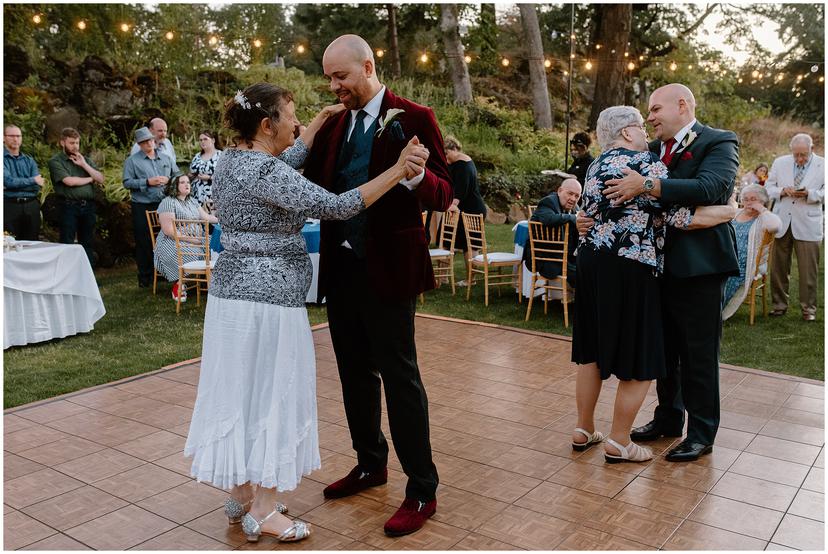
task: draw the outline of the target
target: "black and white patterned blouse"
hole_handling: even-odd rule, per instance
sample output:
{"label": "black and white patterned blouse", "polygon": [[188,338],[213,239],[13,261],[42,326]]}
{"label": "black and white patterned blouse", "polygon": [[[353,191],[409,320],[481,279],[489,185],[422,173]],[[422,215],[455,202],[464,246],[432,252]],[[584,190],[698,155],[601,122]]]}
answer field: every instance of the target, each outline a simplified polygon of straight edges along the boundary
{"label": "black and white patterned blouse", "polygon": [[211,158],[204,160],[200,153],[195,155],[190,165],[190,173],[195,175],[191,185],[192,191],[192,195],[202,206],[212,199],[212,180],[205,181],[198,179],[198,175],[203,174],[213,176],[216,164],[221,157],[222,151],[217,150]]}
{"label": "black and white patterned blouse", "polygon": [[225,150],[216,167],[213,179],[213,198],[216,214],[222,227],[221,244],[224,249],[216,262],[209,293],[218,297],[274,304],[287,307],[303,307],[312,279],[312,267],[301,230],[308,217],[330,220],[344,220],[356,215],[365,207],[362,197],[357,189],[338,195],[329,192],[306,179],[295,169],[303,164],[309,151],[300,138],[277,158],[262,152],[238,149]]}

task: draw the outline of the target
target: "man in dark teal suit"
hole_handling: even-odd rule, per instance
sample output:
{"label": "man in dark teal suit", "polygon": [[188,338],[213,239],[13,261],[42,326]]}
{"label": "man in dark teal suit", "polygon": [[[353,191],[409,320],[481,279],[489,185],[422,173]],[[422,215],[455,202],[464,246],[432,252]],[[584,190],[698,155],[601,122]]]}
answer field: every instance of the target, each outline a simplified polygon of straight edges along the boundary
{"label": "man in dark teal suit", "polygon": [[[722,322],[721,314],[724,286],[727,276],[739,274],[733,226],[728,222],[707,229],[682,231],[671,228],[665,246],[665,273],[662,283],[665,331],[665,350],[669,376],[656,382],[659,401],[652,421],[631,431],[631,439],[641,441],[654,440],[662,436],[682,437],[685,409],[688,415],[687,437],[665,456],[668,461],[691,461],[711,452],[720,420],[719,389],[719,356]],[[663,203],[689,206],[726,205],[732,193],[739,164],[739,140],[732,131],[713,129],[695,120],[695,100],[691,91],[682,84],[669,84],[654,91],[650,97],[648,122],[653,126],[657,140],[649,145],[668,167],[670,178],[649,180],[634,172],[628,173],[623,179],[611,180],[605,194],[614,200],[623,201],[645,192],[660,198]]]}

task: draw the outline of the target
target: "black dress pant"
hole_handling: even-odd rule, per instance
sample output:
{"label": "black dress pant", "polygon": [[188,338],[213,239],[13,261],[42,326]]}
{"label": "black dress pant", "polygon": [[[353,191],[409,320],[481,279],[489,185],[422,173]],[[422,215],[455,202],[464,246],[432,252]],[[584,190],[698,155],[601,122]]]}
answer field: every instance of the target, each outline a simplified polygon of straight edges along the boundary
{"label": "black dress pant", "polygon": [[658,406],[655,411],[655,418],[661,426],[671,429],[680,429],[684,423],[684,411],[687,411],[688,421],[687,440],[710,445],[714,443],[720,419],[719,374],[719,358],[722,327],[722,305],[726,275],[708,275],[688,278],[663,277],[662,284],[664,318],[665,352],[668,377],[657,380]]}
{"label": "black dress pant", "polygon": [[338,268],[337,277],[328,288],[326,300],[329,324],[343,391],[344,404],[352,440],[360,468],[365,471],[379,470],[387,466],[388,445],[381,428],[381,386],[384,386],[391,435],[397,455],[408,478],[406,497],[426,501],[434,500],[438,477],[431,453],[427,398],[417,365],[414,326],[415,298],[399,301],[389,301],[379,298],[371,286],[365,263],[344,247],[338,247],[332,255],[332,265]]}
{"label": "black dress pant", "polygon": [[23,240],[39,240],[39,233],[41,222],[40,203],[37,197],[28,199],[4,198],[4,230],[12,234],[16,239]]}
{"label": "black dress pant", "polygon": [[138,269],[138,279],[139,285],[148,286],[152,283],[154,268],[152,242],[146,215],[146,211],[156,211],[160,202],[148,203],[131,202],[132,212],[133,228],[135,243],[135,257]]}
{"label": "black dress pant", "polygon": [[93,200],[63,200],[60,216],[60,242],[66,244],[74,244],[76,236],[78,242],[84,249],[91,265],[94,265],[93,242],[96,219],[95,205]]}

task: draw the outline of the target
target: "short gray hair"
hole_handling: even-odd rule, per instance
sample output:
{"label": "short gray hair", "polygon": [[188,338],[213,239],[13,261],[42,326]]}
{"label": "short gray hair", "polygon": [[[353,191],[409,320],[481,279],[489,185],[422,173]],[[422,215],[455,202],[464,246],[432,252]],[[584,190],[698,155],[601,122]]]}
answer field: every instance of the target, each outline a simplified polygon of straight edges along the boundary
{"label": "short gray hair", "polygon": [[602,151],[608,150],[619,138],[623,129],[630,126],[643,125],[644,120],[639,110],[630,106],[615,106],[604,109],[600,114],[597,121],[596,128],[597,140]]}
{"label": "short gray hair", "polygon": [[756,193],[760,198],[763,204],[767,207],[770,200],[767,190],[762,186],[758,184],[754,183],[746,186],[741,189],[740,193],[740,197],[743,198],[745,194],[750,193]]}
{"label": "short gray hair", "polygon": [[795,135],[791,139],[789,147],[792,149],[796,143],[800,143],[804,142],[807,145],[809,149],[813,147],[813,140],[811,136],[805,133],[799,133]]}

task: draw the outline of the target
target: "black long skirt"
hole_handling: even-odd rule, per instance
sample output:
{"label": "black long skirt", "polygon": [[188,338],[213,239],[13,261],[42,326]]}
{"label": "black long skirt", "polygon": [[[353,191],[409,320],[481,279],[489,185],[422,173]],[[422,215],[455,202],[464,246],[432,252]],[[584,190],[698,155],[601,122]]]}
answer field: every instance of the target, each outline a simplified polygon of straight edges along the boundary
{"label": "black long skirt", "polygon": [[579,364],[597,363],[602,380],[612,375],[622,380],[651,380],[666,376],[660,283],[654,275],[652,267],[611,253],[599,252],[585,246],[577,250],[576,297],[573,328],[572,361]]}

